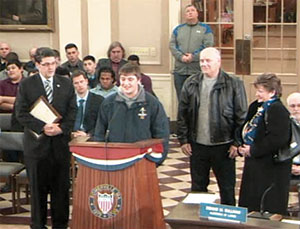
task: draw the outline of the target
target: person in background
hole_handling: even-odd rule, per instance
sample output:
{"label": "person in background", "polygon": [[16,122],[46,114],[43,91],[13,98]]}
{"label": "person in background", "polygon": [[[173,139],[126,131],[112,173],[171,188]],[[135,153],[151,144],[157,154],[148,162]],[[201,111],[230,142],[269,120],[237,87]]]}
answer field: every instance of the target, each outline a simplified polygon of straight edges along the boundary
{"label": "person in background", "polygon": [[[14,52],[9,52],[6,56],[4,60],[4,63],[6,67],[7,63],[9,61],[15,60],[19,60],[18,54]],[[0,80],[3,80],[8,78],[8,73],[6,68],[5,66],[5,68],[5,69],[1,71],[0,72]],[[27,76],[27,72],[26,71],[22,73],[24,73],[24,76]]]}
{"label": "person in background", "polygon": [[183,153],[190,157],[190,162],[191,178],[192,182],[191,191],[198,192],[207,192],[208,190],[210,169],[212,168],[217,180],[221,199],[221,204],[235,205],[235,181],[236,177],[235,170],[235,157],[239,155],[237,151],[238,141],[235,134],[242,125],[246,116],[247,108],[247,103],[246,94],[243,82],[239,78],[230,75],[221,69],[221,59],[219,51],[214,48],[210,47],[203,50],[200,54],[200,63],[201,71],[187,79],[183,86],[178,109],[177,128],[177,134],[181,147]]}
{"label": "person in background", "polygon": [[[150,77],[141,72],[141,83],[146,91],[150,93],[156,97],[156,96],[152,88],[152,82]],[[140,61],[138,56],[136,55],[130,55],[128,58],[128,62],[134,64],[140,65]]]}
{"label": "person in background", "polygon": [[91,88],[92,88],[96,87],[98,83],[96,67],[96,61],[94,57],[90,55],[83,57],[83,64],[84,70],[86,73],[88,78],[89,86]]}
{"label": "person in background", "polygon": [[198,21],[198,11],[194,5],[187,5],[185,8],[185,12],[184,16],[186,21],[186,23],[178,25],[173,31],[169,45],[170,50],[175,60],[175,67],[173,73],[174,77],[174,81],[177,97],[179,102],[181,90],[183,85],[185,81],[188,77],[201,71],[199,65],[199,54],[204,48],[209,47],[214,45],[214,37],[211,28],[207,25]]}
{"label": "person in background", "polygon": [[54,49],[53,50],[53,51],[55,55],[56,64],[57,68],[56,66],[56,71],[55,73],[59,75],[64,76],[68,78],[70,77],[70,73],[68,69],[61,66],[61,59],[60,52],[58,50]]}
{"label": "person in background", "polygon": [[0,112],[3,113],[8,113],[6,112],[12,113],[13,110],[16,97],[18,88],[20,81],[24,78],[23,75],[23,69],[22,65],[20,61],[16,59],[15,59],[8,61],[6,65],[6,69],[8,76],[8,78],[0,81]]}
{"label": "person in background", "polygon": [[128,63],[123,66],[120,70],[120,86],[118,92],[106,98],[101,105],[99,112],[93,139],[96,141],[119,142],[125,142],[132,143],[137,141],[150,139],[153,138],[160,138],[164,139],[164,153],[157,163],[160,164],[165,160],[168,150],[169,128],[168,120],[162,104],[153,96],[144,90],[144,88],[140,86],[140,79],[141,79],[139,66]]}
{"label": "person in background", "polygon": [[[14,105],[16,97],[19,84],[24,78],[22,74],[22,63],[18,60],[12,60],[7,63],[6,67],[8,74],[8,78],[4,80],[0,81],[0,112],[3,113],[13,113],[14,109]],[[22,151],[8,150],[3,150],[3,160],[7,162],[23,162],[23,155]],[[4,193],[10,191],[11,185],[7,182],[2,188],[1,186],[0,192]],[[15,127],[13,124],[14,114],[12,114],[11,124],[11,130],[16,131]]]}
{"label": "person in background", "polygon": [[117,92],[118,91],[118,87],[115,84],[115,72],[109,67],[101,67],[98,73],[98,78],[97,76],[98,82],[99,82],[95,88],[91,89],[90,88],[90,92],[101,96],[105,98]]}
{"label": "person in background", "polygon": [[[256,100],[250,104],[245,122],[240,133],[242,144],[238,149],[240,154],[245,157],[245,161],[240,189],[239,202],[239,206],[248,208],[248,212],[255,211],[259,212],[264,211],[283,215],[287,215],[287,211],[289,192],[289,187],[291,167],[291,160],[284,162],[274,162],[274,156],[280,149],[289,145],[291,133],[289,113],[280,100],[282,92],[281,81],[274,73],[265,73],[258,76],[254,83],[256,90]],[[261,209],[262,200],[264,208]]]}
{"label": "person in background", "polygon": [[40,71],[37,69],[32,69],[28,72],[28,76],[32,76],[38,73]]}
{"label": "person in background", "polygon": [[78,48],[75,44],[71,43],[70,43],[65,46],[65,48],[66,56],[68,60],[61,65],[64,69],[65,67],[69,72],[71,76],[72,74],[72,72],[76,70],[80,70],[84,71],[83,64],[83,63],[79,58],[79,53]]}
{"label": "person in background", "polygon": [[0,42],[0,71],[5,70],[6,66],[6,64],[5,59],[7,54],[11,52],[11,48],[9,44],[5,42]]}
{"label": "person in background", "polygon": [[[24,161],[29,182],[31,197],[31,229],[37,229],[46,228],[48,211],[47,210],[48,201],[47,197],[50,193],[50,202],[52,227],[55,228],[67,229],[69,220],[69,199],[70,177],[70,162],[71,156],[68,143],[71,139],[71,134],[74,124],[76,113],[76,98],[71,80],[68,78],[55,74],[56,66],[55,54],[51,48],[42,47],[37,49],[35,60],[36,65],[40,73],[27,78],[21,81],[16,99],[15,106],[16,118],[24,128]],[[62,117],[57,123],[46,123],[30,114],[31,109],[40,96],[44,96],[45,98]]]}
{"label": "person in background", "polygon": [[102,102],[104,98],[102,96],[94,94],[89,92],[88,83],[88,79],[84,71],[77,70],[79,71],[74,71],[71,78],[76,92],[77,108],[76,120],[75,121],[73,131],[72,133],[73,137],[84,136],[92,135],[96,124],[99,109]]}
{"label": "person in background", "polygon": [[116,79],[116,85],[119,86],[119,71],[122,66],[128,62],[124,59],[125,57],[125,50],[121,43],[117,41],[115,41],[111,43],[108,49],[107,54],[108,58],[104,58],[100,59],[99,60],[97,64],[97,69],[99,69],[103,67],[111,67],[115,73]]}
{"label": "person in background", "polygon": [[[287,104],[290,114],[296,121],[300,126],[300,93],[298,92],[294,92],[287,97]],[[293,159],[292,169],[291,174],[292,172],[291,180],[291,184],[296,184],[300,183],[300,154]]]}
{"label": "person in background", "polygon": [[34,58],[37,48],[35,47],[34,47],[29,50],[30,62],[29,60],[26,64],[25,62],[24,69],[29,72],[30,71],[34,69],[37,69],[35,65],[35,61]]}

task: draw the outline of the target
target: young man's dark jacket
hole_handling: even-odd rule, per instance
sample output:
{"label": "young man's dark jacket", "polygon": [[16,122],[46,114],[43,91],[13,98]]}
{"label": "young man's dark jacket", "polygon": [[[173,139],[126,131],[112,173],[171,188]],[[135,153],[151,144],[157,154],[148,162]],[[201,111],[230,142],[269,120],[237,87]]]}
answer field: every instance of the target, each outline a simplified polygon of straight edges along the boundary
{"label": "young man's dark jacket", "polygon": [[[210,109],[209,109],[211,140],[212,143],[227,143],[235,141],[236,131],[243,123],[247,113],[247,102],[245,89],[242,81],[237,77],[229,75],[225,71],[220,70],[216,83],[214,85],[210,94]],[[196,142],[198,121],[198,114],[200,103],[200,90],[202,86],[203,77],[203,73],[198,73],[188,78],[185,83],[182,90],[180,103],[179,103],[177,123],[177,134],[181,145],[192,142],[190,141]]]}
{"label": "young man's dark jacket", "polygon": [[[122,97],[117,93],[108,96],[102,103],[98,115],[97,122],[94,133],[94,140],[97,141],[120,142],[126,142],[130,143],[153,138],[164,138],[164,152],[163,157],[160,163],[165,159],[168,149],[169,127],[167,116],[161,103],[153,96],[142,88],[141,89],[142,91],[133,104],[129,108]],[[109,134],[107,134],[107,130],[109,130]]]}

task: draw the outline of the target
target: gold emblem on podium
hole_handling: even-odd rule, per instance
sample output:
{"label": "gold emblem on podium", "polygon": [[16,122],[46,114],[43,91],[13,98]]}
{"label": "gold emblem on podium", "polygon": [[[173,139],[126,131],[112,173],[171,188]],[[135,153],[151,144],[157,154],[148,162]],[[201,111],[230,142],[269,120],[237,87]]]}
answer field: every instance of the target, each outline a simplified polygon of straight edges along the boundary
{"label": "gold emblem on podium", "polygon": [[121,193],[117,188],[112,185],[108,184],[101,184],[103,185],[99,185],[92,189],[92,190],[89,197],[89,204],[91,212],[96,216],[103,219],[108,219],[113,217],[117,215],[121,209],[122,207],[122,197]]}

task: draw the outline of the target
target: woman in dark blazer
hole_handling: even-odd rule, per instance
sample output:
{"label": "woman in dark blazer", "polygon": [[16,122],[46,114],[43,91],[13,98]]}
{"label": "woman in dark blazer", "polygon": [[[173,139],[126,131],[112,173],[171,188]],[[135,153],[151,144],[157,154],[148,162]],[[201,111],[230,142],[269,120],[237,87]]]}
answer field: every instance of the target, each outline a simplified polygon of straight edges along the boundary
{"label": "woman in dark blazer", "polygon": [[[273,157],[279,149],[289,144],[291,136],[290,131],[290,126],[289,113],[280,100],[281,93],[282,89],[280,80],[275,74],[269,73],[259,75],[254,84],[256,89],[256,94],[257,100],[252,103],[249,107],[248,113],[241,135],[243,143],[239,148],[239,153],[245,157],[245,161],[239,199],[239,206],[247,207],[249,212],[254,211],[267,211],[271,213],[287,214],[288,196],[289,184],[291,168],[291,161],[280,163],[274,162]],[[263,201],[263,210],[261,207],[262,197],[265,192],[265,197]]]}

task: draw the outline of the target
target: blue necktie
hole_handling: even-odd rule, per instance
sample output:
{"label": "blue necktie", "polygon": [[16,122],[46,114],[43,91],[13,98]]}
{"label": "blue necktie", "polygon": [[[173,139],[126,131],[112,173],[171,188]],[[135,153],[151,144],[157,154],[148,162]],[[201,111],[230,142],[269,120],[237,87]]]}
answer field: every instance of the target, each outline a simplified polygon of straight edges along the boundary
{"label": "blue necktie", "polygon": [[84,115],[83,109],[83,105],[85,101],[84,99],[80,99],[79,102],[79,106],[77,111],[76,118],[74,126],[74,131],[81,130],[81,128],[80,128],[82,124]]}

